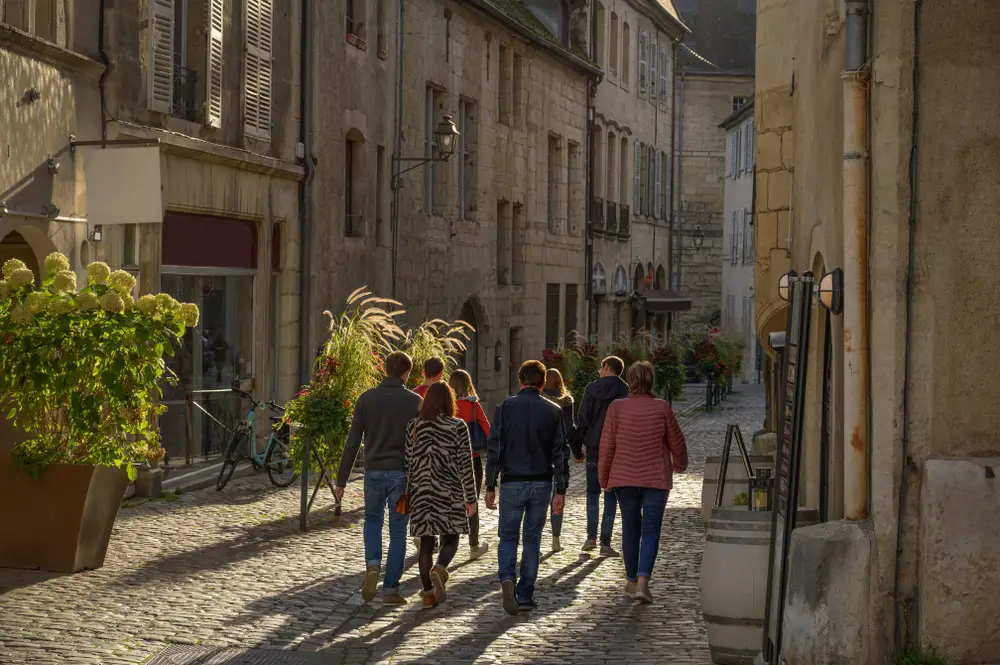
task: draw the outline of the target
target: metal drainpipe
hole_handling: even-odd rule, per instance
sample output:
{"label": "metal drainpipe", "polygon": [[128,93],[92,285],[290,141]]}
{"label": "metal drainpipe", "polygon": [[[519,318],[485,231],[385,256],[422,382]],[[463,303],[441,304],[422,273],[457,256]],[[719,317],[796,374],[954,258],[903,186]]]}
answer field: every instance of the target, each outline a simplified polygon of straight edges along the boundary
{"label": "metal drainpipe", "polygon": [[313,350],[311,346],[310,306],[311,294],[311,186],[314,175],[314,166],[311,147],[313,86],[312,77],[313,56],[312,51],[312,0],[302,0],[301,52],[300,65],[301,69],[300,122],[300,140],[304,146],[304,162],[306,177],[300,186],[300,305],[299,309],[300,325],[300,384],[304,385],[308,382],[313,362]]}
{"label": "metal drainpipe", "polygon": [[[675,233],[675,214],[674,198],[676,193],[673,180],[678,161],[676,156],[677,124],[677,86],[673,76],[671,76],[671,94],[670,117],[671,126],[670,151],[670,194],[668,204],[668,218],[669,222],[668,241],[669,272],[667,288],[673,288]],[[676,68],[677,58],[680,42],[674,41],[672,47],[671,67]],[[672,314],[668,316],[672,318]]]}
{"label": "metal drainpipe", "polygon": [[[403,71],[404,61],[404,6],[405,0],[399,0],[399,8],[397,22],[397,53],[396,66],[397,88],[395,98],[395,120],[396,128],[393,155],[398,158],[401,154],[403,131],[403,109],[405,92]],[[391,213],[390,218],[392,236],[391,259],[391,298],[397,298],[397,273],[399,234],[399,206],[400,190],[399,175],[401,164],[395,157],[392,161],[392,177],[391,181],[392,191]]]}
{"label": "metal drainpipe", "polygon": [[869,167],[868,140],[868,0],[846,0],[845,45],[845,67],[842,73],[844,113],[843,162],[844,322],[844,430],[848,440],[845,450],[844,483],[844,504],[845,518],[853,520],[867,519],[869,512],[869,415],[868,326],[868,171]]}
{"label": "metal drainpipe", "polygon": [[682,253],[683,247],[682,239],[683,227],[680,216],[680,198],[682,191],[684,132],[684,85],[685,75],[682,71],[679,77],[679,101],[678,110],[676,114],[678,126],[677,171],[677,182],[678,218],[676,226],[676,254],[675,289],[679,290],[681,286]]}
{"label": "metal drainpipe", "polygon": [[[593,289],[593,266],[594,260],[593,251],[593,229],[591,213],[594,173],[593,152],[593,130],[597,88],[599,83],[588,77],[587,92],[587,134],[585,140],[585,156],[587,177],[585,187],[585,231],[584,235],[585,265],[585,299],[587,303],[587,314],[586,327],[588,340],[593,333],[593,323],[596,317],[596,304]],[[590,11],[590,45],[591,57],[596,63],[597,59],[596,49],[597,21],[596,12]]]}

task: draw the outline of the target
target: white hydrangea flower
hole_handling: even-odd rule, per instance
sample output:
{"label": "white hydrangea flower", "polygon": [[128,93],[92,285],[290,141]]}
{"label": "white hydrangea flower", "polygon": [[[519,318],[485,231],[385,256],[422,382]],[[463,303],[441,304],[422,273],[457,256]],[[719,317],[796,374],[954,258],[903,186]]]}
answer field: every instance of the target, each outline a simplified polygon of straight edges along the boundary
{"label": "white hydrangea flower", "polygon": [[156,296],[149,294],[145,294],[140,297],[137,303],[138,310],[146,315],[152,315],[156,310],[158,305]]}
{"label": "white hydrangea flower", "polygon": [[21,260],[12,258],[3,263],[2,272],[4,279],[9,280],[15,271],[23,269],[27,269],[27,265]]}
{"label": "white hydrangea flower", "polygon": [[116,270],[110,274],[107,280],[108,285],[115,289],[120,294],[131,293],[136,283],[134,276],[123,270]]}
{"label": "white hydrangea flower", "polygon": [[180,305],[180,316],[185,326],[192,328],[198,325],[200,314],[198,307],[192,303],[184,303]]}
{"label": "white hydrangea flower", "polygon": [[5,280],[0,280],[0,300],[4,300],[10,297],[12,292],[12,288],[9,283]]}
{"label": "white hydrangea flower", "polygon": [[33,314],[37,314],[45,311],[47,308],[49,297],[45,292],[39,291],[33,291],[27,295],[24,304],[27,309]]}
{"label": "white hydrangea flower", "polygon": [[14,270],[7,280],[11,287],[17,289],[30,284],[33,284],[35,279],[34,274],[30,269],[24,268],[20,268],[15,270]]}
{"label": "white hydrangea flower", "polygon": [[92,262],[87,268],[88,284],[94,285],[97,284],[104,284],[110,275],[111,271],[108,265],[103,262]]}
{"label": "white hydrangea flower", "polygon": [[124,310],[125,304],[121,296],[113,292],[109,292],[100,298],[100,306],[104,311],[112,313],[119,313]]}
{"label": "white hydrangea flower", "polygon": [[54,282],[54,289],[58,292],[76,292],[77,283],[76,274],[69,270],[62,270],[55,275]]}
{"label": "white hydrangea flower", "polygon": [[45,262],[46,275],[54,275],[61,272],[70,270],[70,263],[67,257],[63,254],[59,252],[53,252],[46,257]]}
{"label": "white hydrangea flower", "polygon": [[94,294],[90,292],[83,292],[78,295],[76,301],[78,306],[85,311],[94,311],[100,307],[100,303],[98,297]]}

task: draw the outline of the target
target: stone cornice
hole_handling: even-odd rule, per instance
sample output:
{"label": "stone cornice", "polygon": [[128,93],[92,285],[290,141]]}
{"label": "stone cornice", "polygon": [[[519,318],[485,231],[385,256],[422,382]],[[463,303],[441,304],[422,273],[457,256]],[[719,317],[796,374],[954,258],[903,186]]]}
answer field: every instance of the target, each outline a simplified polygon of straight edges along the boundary
{"label": "stone cornice", "polygon": [[135,138],[152,139],[159,139],[162,151],[198,160],[223,164],[237,169],[269,175],[279,178],[298,181],[305,180],[305,169],[302,165],[247,151],[160,129],[120,121],[115,124],[122,135]]}
{"label": "stone cornice", "polygon": [[0,24],[0,48],[49,64],[59,69],[77,73],[94,82],[98,81],[105,69],[103,64],[78,53],[34,36],[7,24]]}

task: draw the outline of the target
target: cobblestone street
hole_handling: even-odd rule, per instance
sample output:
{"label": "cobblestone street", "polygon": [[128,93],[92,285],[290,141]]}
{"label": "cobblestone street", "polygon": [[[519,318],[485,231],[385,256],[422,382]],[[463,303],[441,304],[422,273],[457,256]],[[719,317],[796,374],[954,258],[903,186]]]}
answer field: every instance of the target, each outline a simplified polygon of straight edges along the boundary
{"label": "cobblestone street", "polygon": [[[287,663],[669,663],[675,665],[708,665],[710,661],[699,606],[698,578],[704,531],[699,509],[704,457],[720,451],[727,422],[738,422],[748,442],[763,417],[763,389],[759,386],[739,386],[739,392],[709,413],[697,411],[682,421],[693,463],[686,474],[674,478],[652,590],[657,601],[651,606],[634,605],[622,595],[624,575],[621,560],[579,555],[586,528],[583,467],[574,466],[563,536],[564,552],[543,557],[535,612],[509,618],[502,610],[496,574],[496,514],[481,507],[489,553],[478,561],[468,562],[464,540],[456,560],[447,603],[432,611],[418,609],[415,557],[410,555],[402,593],[412,601],[403,609],[389,609],[378,601],[363,605],[360,595],[363,567],[361,524],[362,483],[355,479],[347,488],[341,518],[333,517],[330,492],[319,494],[308,533],[298,533],[298,488],[274,491],[261,475],[236,481],[222,493],[206,490],[121,510],[104,569],[70,576],[0,569],[0,664],[80,663],[146,663],[174,645],[216,649],[280,649],[316,655]],[[243,663],[235,650],[211,659],[175,661],[196,663]],[[616,522],[614,546],[620,547],[620,524]],[[542,553],[547,554],[550,536],[547,526]]]}

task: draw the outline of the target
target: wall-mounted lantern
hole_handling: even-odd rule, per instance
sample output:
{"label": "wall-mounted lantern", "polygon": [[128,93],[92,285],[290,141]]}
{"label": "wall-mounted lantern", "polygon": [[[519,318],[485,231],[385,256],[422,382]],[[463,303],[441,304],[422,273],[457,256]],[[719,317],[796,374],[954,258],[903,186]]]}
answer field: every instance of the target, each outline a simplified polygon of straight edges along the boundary
{"label": "wall-mounted lantern", "polygon": [[819,284],[819,293],[818,297],[820,304],[834,314],[837,315],[841,314],[843,310],[843,273],[840,268],[836,268],[832,271],[824,274]]}
{"label": "wall-mounted lantern", "polygon": [[450,115],[443,115],[435,131],[435,141],[438,153],[438,157],[406,157],[394,156],[394,162],[417,162],[413,165],[397,173],[396,178],[407,172],[431,162],[441,162],[449,160],[455,153],[460,133]]}
{"label": "wall-mounted lantern", "polygon": [[779,277],[778,286],[778,294],[781,299],[787,302],[789,298],[791,280],[797,277],[797,273],[793,270]]}

